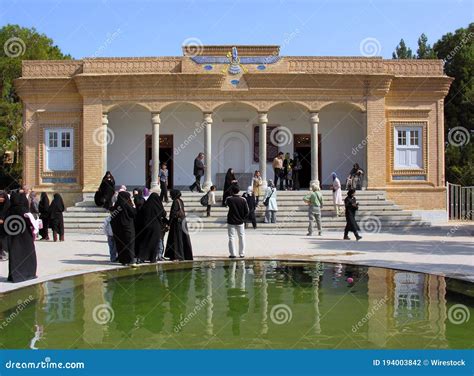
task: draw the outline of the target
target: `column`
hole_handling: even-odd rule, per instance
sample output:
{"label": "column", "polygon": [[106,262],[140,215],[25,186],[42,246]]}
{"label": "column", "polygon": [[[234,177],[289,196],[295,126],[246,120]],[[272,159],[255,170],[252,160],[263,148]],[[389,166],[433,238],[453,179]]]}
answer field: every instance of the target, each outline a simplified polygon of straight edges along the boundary
{"label": "column", "polygon": [[212,113],[204,113],[203,123],[204,127],[204,158],[205,172],[203,188],[204,190],[208,190],[212,185],[212,144],[211,146],[212,138],[211,136],[212,132]]}
{"label": "column", "polygon": [[103,114],[102,112],[102,125],[103,129],[102,140],[103,140],[102,145],[102,166],[103,174],[104,176],[107,170],[107,158],[108,138],[108,115],[105,111]]}
{"label": "column", "polygon": [[258,113],[259,129],[259,168],[263,182],[262,188],[265,189],[267,186],[267,178],[266,174],[267,160],[267,129],[268,117],[266,112]]}
{"label": "column", "polygon": [[310,113],[311,133],[311,180],[310,184],[316,183],[319,184],[319,176],[318,155],[318,146],[319,142],[318,137],[319,113],[317,112]]}
{"label": "column", "polygon": [[151,180],[151,190],[156,192],[160,192],[160,188],[158,180],[159,168],[159,144],[160,140],[159,131],[161,121],[159,112],[153,112],[152,115],[152,157]]}

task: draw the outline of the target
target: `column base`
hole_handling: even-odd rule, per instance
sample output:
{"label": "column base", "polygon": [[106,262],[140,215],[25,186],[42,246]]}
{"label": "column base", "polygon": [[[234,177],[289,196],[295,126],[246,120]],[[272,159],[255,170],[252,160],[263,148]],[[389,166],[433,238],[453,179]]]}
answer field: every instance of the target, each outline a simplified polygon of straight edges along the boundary
{"label": "column base", "polygon": [[311,180],[310,182],[310,186],[314,184],[317,184],[321,189],[320,181],[316,179],[317,180]]}
{"label": "column base", "polygon": [[151,182],[150,189],[150,191],[151,193],[155,192],[159,194],[160,192],[161,194],[161,189],[159,184],[156,182]]}
{"label": "column base", "polygon": [[212,181],[205,181],[202,186],[202,189],[206,191],[210,189],[210,188],[213,184]]}

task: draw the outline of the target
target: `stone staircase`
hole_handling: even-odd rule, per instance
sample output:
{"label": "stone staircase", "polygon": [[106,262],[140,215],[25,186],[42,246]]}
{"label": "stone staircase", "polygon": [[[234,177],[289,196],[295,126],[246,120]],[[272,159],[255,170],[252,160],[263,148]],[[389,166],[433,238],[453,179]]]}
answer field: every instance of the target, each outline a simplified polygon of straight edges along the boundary
{"label": "stone staircase", "polygon": [[[423,222],[420,217],[415,216],[412,212],[402,209],[393,202],[386,199],[385,191],[358,191],[356,195],[359,206],[357,219],[363,232],[375,232],[419,226],[430,226],[429,222]],[[278,211],[276,224],[264,224],[263,220],[265,209],[263,205],[256,211],[258,227],[266,229],[306,229],[308,225],[307,207],[301,199],[308,191],[278,191]],[[73,232],[84,232],[102,234],[102,223],[107,214],[104,209],[96,207],[93,201],[93,194],[85,196],[84,201],[76,203],[74,207],[69,207],[64,214],[64,219],[66,231]],[[220,191],[216,195],[217,204],[212,208],[210,217],[206,218],[206,208],[200,205],[202,194],[187,192],[183,192],[182,198],[184,202],[189,226],[195,231],[202,229],[216,229],[225,228],[227,209],[220,206],[222,195]],[[336,230],[342,230],[346,224],[344,216],[336,218],[332,203],[332,192],[324,190],[323,194],[325,205],[322,211],[323,229]],[[168,212],[171,204],[164,204]]]}

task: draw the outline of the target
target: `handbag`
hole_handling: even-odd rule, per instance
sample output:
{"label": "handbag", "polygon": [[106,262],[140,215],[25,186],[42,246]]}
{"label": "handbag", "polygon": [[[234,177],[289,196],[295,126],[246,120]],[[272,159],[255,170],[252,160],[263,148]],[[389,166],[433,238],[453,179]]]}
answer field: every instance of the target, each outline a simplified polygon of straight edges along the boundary
{"label": "handbag", "polygon": [[271,195],[266,198],[263,203],[265,205],[263,206],[267,206],[269,205],[269,201],[273,194],[275,189],[272,189],[272,191]]}
{"label": "handbag", "polygon": [[209,202],[209,193],[206,193],[206,194],[202,196],[200,200],[200,204],[203,206],[208,206]]}

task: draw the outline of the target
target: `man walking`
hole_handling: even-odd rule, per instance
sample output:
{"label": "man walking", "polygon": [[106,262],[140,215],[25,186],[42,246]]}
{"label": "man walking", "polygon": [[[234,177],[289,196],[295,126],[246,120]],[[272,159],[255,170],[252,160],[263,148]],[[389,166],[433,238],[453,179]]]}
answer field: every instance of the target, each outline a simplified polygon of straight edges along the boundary
{"label": "man walking", "polygon": [[323,197],[318,183],[311,184],[311,189],[312,193],[304,198],[304,200],[309,206],[308,211],[309,223],[307,236],[311,236],[314,231],[314,226],[315,222],[318,229],[318,235],[320,236],[322,235],[321,216],[321,209],[323,206]]}
{"label": "man walking", "polygon": [[246,199],[238,195],[239,193],[239,187],[235,184],[231,186],[231,195],[226,200],[226,205],[228,208],[227,222],[228,230],[228,245],[230,254],[229,258],[236,258],[235,243],[236,232],[239,239],[239,254],[240,258],[245,258],[245,232],[244,223],[249,213],[248,205]]}
{"label": "man walking", "polygon": [[189,188],[192,193],[196,187],[197,191],[201,193],[205,193],[204,192],[201,188],[201,179],[203,175],[204,177],[204,169],[205,167],[203,161],[204,157],[204,153],[200,152],[194,161],[194,165],[193,174],[195,177],[195,181]]}

